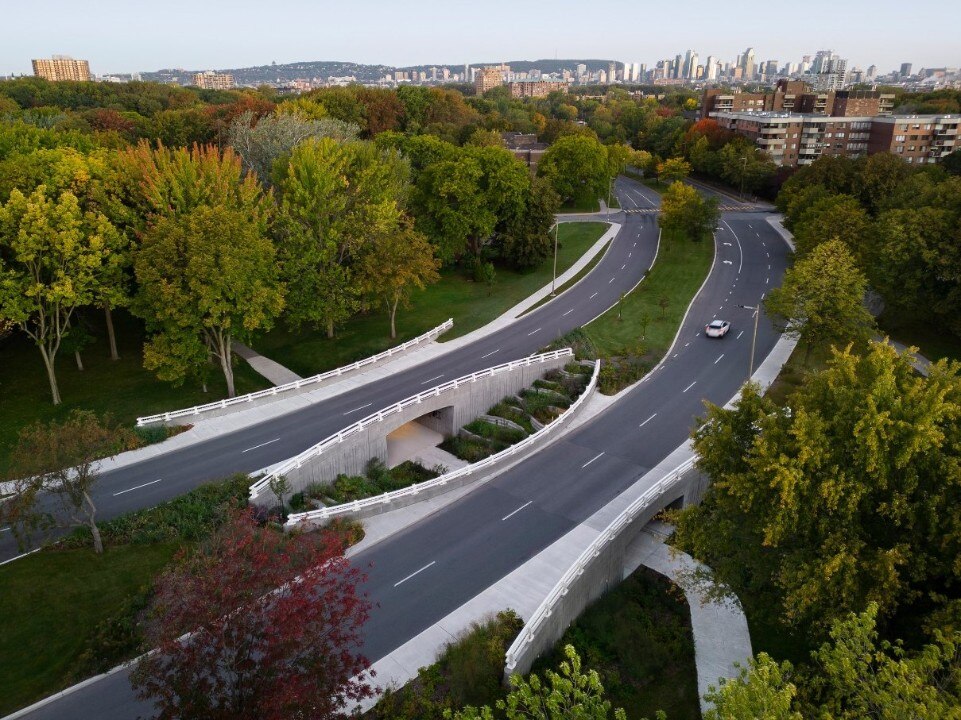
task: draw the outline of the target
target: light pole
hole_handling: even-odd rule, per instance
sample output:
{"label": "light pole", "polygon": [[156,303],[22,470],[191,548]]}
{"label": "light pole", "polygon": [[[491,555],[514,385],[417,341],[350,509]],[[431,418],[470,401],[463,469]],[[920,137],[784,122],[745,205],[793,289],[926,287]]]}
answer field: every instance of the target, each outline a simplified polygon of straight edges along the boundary
{"label": "light pole", "polygon": [[758,323],[760,310],[760,306],[754,306],[738,305],[742,308],[754,311],[754,324],[751,347],[749,366],[748,380],[749,382],[753,374],[753,367],[755,355],[756,339],[758,327]]}
{"label": "light pole", "polygon": [[559,221],[555,220],[555,236],[554,249],[553,268],[552,287],[550,296],[555,297],[556,293],[557,261],[558,243]]}
{"label": "light pole", "polygon": [[611,210],[611,199],[612,193],[613,177],[609,181],[609,189],[607,203],[607,208],[606,219],[609,219]]}

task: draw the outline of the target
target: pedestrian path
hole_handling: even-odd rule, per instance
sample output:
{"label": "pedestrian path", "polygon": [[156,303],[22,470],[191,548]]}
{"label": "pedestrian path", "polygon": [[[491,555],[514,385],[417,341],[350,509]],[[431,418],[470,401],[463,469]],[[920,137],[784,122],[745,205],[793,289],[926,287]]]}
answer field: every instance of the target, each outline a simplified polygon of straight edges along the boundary
{"label": "pedestrian path", "polygon": [[711,686],[717,687],[722,678],[737,677],[739,665],[745,667],[752,656],[752,647],[747,621],[739,601],[735,598],[714,599],[708,596],[705,579],[710,576],[710,569],[686,554],[668,546],[665,542],[673,531],[673,527],[653,520],[627,548],[625,562],[625,578],[643,565],[668,578],[682,589],[690,609],[692,631],[695,647],[698,691],[702,714],[709,709],[704,697]]}
{"label": "pedestrian path", "polygon": [[233,352],[247,361],[250,366],[259,374],[275,385],[281,385],[302,379],[299,375],[273,360],[266,358],[247,346],[235,341],[232,344]]}

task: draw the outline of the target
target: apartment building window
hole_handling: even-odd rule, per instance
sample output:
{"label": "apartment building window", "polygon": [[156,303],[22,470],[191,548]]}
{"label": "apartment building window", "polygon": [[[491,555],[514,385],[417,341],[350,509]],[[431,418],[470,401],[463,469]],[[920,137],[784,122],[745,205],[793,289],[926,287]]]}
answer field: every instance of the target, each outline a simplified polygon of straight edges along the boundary
{"label": "apartment building window", "polygon": [[833,133],[829,132],[825,134],[826,139],[827,138],[831,138],[833,137]]}
{"label": "apartment building window", "polygon": [[843,132],[838,132],[836,135],[836,137],[841,138],[845,137],[845,133]]}
{"label": "apartment building window", "polygon": [[897,135],[895,138],[896,142],[904,142],[907,136],[903,135]]}

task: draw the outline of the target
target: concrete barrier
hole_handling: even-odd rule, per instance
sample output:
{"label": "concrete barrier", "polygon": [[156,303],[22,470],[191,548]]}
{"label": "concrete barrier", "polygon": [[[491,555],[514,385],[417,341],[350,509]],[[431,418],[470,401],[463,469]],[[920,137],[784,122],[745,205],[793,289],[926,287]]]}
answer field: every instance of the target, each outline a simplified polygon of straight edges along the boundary
{"label": "concrete barrier", "polygon": [[[562,415],[546,426],[519,442],[494,455],[460,469],[450,472],[428,481],[373,497],[289,516],[285,529],[307,529],[320,526],[335,518],[361,519],[400,508],[488,478],[524,457],[537,451],[558,437],[560,429],[576,417],[579,410],[595,392],[601,363],[597,361],[590,381],[581,394]],[[569,361],[573,356],[567,349],[563,358]]]}
{"label": "concrete barrier", "polygon": [[511,675],[528,673],[534,661],[541,655],[549,651],[587,606],[623,580],[627,547],[654,516],[673,502],[701,489],[701,480],[694,466],[695,458],[691,457],[671,471],[638,498],[612,521],[582,553],[528,620],[518,636],[507,651],[505,659],[505,682]]}
{"label": "concrete barrier", "polygon": [[299,394],[313,391],[328,381],[341,379],[386,360],[400,356],[435,339],[453,326],[453,319],[448,319],[444,323],[413,339],[375,355],[363,359],[351,364],[309,377],[248,394],[192,407],[137,418],[137,427],[152,425],[175,425],[192,424],[198,420],[216,417],[239,410],[246,410]]}
{"label": "concrete barrier", "polygon": [[268,484],[276,477],[285,476],[294,492],[304,490],[309,484],[330,482],[340,473],[361,474],[372,457],[387,461],[387,435],[402,425],[415,419],[429,428],[445,435],[453,435],[457,429],[485,412],[504,397],[528,386],[549,370],[561,368],[574,357],[571,349],[563,349],[509,362],[441,384],[366,417],[278,466],[251,486],[251,502],[260,505],[270,505],[274,500]]}

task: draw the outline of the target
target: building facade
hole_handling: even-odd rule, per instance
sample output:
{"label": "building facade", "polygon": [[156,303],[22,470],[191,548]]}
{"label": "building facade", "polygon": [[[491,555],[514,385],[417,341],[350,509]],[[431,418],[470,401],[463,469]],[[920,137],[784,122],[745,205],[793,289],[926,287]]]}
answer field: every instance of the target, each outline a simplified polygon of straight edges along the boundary
{"label": "building facade", "polygon": [[532,81],[515,81],[508,83],[511,96],[515,98],[524,98],[531,97],[535,98],[548,96],[550,93],[558,91],[563,92],[567,92],[568,88],[568,83],[561,81],[542,81],[544,80]]}
{"label": "building facade", "polygon": [[210,90],[226,90],[233,89],[235,86],[233,75],[226,73],[218,73],[211,71],[194,74],[193,84],[201,89]]}
{"label": "building facade", "polygon": [[807,165],[824,156],[860,157],[881,152],[890,152],[913,164],[935,164],[956,149],[960,115],[888,116],[834,116],[787,112],[723,112],[712,115],[720,126],[748,138],[780,166],[791,167]]}
{"label": "building facade", "polygon": [[34,75],[52,82],[67,81],[92,81],[88,60],[77,60],[64,56],[54,56],[50,59],[36,59],[32,60]]}
{"label": "building facade", "polygon": [[746,93],[714,88],[705,91],[702,99],[701,114],[702,119],[710,117],[717,112],[753,112],[757,111],[778,112],[782,111],[845,117],[891,115],[895,97],[893,93],[883,93],[876,91],[835,90],[827,91],[815,91],[803,81],[778,80],[773,92],[763,93]]}
{"label": "building facade", "polygon": [[481,96],[489,90],[504,84],[502,69],[495,67],[486,67],[477,69],[474,83],[475,85],[475,92],[477,96]]}

